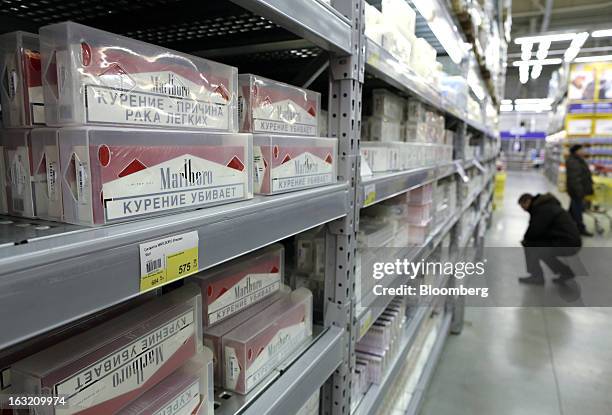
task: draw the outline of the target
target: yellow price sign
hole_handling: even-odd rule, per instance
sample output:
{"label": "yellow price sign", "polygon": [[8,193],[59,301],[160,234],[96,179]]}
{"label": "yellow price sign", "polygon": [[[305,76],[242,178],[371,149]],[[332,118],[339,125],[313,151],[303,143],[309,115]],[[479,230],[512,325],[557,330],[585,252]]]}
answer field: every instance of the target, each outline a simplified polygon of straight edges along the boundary
{"label": "yellow price sign", "polygon": [[364,207],[373,204],[376,200],[376,192],[375,185],[369,185],[364,187],[366,188],[364,189],[365,193]]}
{"label": "yellow price sign", "polygon": [[199,263],[198,234],[196,230],[185,234],[176,235],[161,239],[144,243],[140,245],[140,260],[141,264],[140,287],[140,292],[147,291],[169,283],[178,279],[183,278],[198,272],[199,268]]}
{"label": "yellow price sign", "polygon": [[373,322],[373,318],[371,310],[368,310],[367,314],[362,318],[360,322],[359,333],[359,338],[362,338],[370,328],[372,326]]}

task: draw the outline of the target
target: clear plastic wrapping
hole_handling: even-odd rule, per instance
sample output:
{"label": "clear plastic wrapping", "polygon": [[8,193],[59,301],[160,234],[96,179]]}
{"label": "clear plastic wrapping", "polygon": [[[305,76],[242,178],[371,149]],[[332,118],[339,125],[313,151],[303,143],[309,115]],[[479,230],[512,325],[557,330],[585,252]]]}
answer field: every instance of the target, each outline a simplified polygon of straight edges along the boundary
{"label": "clear plastic wrapping", "polygon": [[43,26],[40,31],[46,123],[51,126],[61,126],[91,124],[117,124],[156,127],[201,129],[233,132],[237,132],[237,72],[236,68],[71,22]]}
{"label": "clear plastic wrapping", "polygon": [[367,163],[372,172],[383,172],[397,170],[399,167],[399,153],[398,148],[394,148],[387,143],[373,142],[361,142],[360,151],[362,157]]}
{"label": "clear plastic wrapping", "polygon": [[201,298],[199,290],[195,285],[188,285],[153,300],[103,324],[22,360],[13,366],[12,377],[15,389],[26,394],[66,397],[66,404],[58,407],[46,406],[41,414],[108,414],[115,413],[167,377],[202,350]]}
{"label": "clear plastic wrapping", "polygon": [[41,125],[45,123],[43,91],[41,76],[41,59],[39,51],[39,35],[19,31],[5,34],[0,36],[0,76],[3,80],[0,84],[0,101],[2,108],[2,115],[4,127],[31,127],[35,125]]}
{"label": "clear plastic wrapping", "polygon": [[416,22],[416,13],[408,3],[404,0],[382,0],[381,7],[382,5],[382,12],[387,23],[393,25],[401,34],[407,38],[414,37]]}
{"label": "clear plastic wrapping", "polygon": [[224,387],[242,394],[246,394],[260,382],[312,335],[312,295],[308,289],[300,288],[287,295],[260,313],[257,319],[251,320],[239,326],[222,338],[224,360]]}
{"label": "clear plastic wrapping", "polygon": [[378,117],[396,121],[399,122],[403,119],[404,111],[404,99],[385,89],[376,89],[372,91],[373,105],[373,115]]}
{"label": "clear plastic wrapping", "polygon": [[402,139],[401,123],[398,121],[374,116],[368,118],[369,130],[369,138],[371,141],[386,142],[392,142],[401,141]]}
{"label": "clear plastic wrapping", "polygon": [[332,184],[337,180],[337,138],[309,137],[281,136],[254,134],[253,139],[254,165],[255,170],[254,179],[254,192],[262,194],[273,194]]}
{"label": "clear plastic wrapping", "polygon": [[203,348],[203,350],[170,375],[130,404],[119,411],[116,415],[171,415],[175,414],[206,415],[214,415],[214,398],[212,366],[213,362],[212,352],[207,348]]}
{"label": "clear plastic wrapping", "polygon": [[201,286],[202,295],[204,328],[217,324],[280,290],[284,274],[284,247],[280,244],[275,244],[250,254],[200,273],[192,279]]}
{"label": "clear plastic wrapping", "polygon": [[239,78],[239,101],[240,131],[247,132],[269,134],[319,136],[319,119],[321,115],[321,97],[319,93],[250,74],[240,74]]}
{"label": "clear plastic wrapping", "polygon": [[6,181],[7,212],[12,215],[31,218],[35,218],[37,214],[33,189],[33,185],[34,175],[32,163],[32,158],[31,129],[6,129],[1,131],[1,140],[4,150],[4,162],[7,174]]}
{"label": "clear plastic wrapping", "polygon": [[87,225],[99,225],[181,210],[188,210],[252,198],[252,136],[247,134],[213,133],[115,127],[74,127],[60,129],[60,160],[65,222]]}
{"label": "clear plastic wrapping", "polygon": [[31,134],[33,173],[33,192],[35,200],[36,210],[37,217],[48,220],[61,221],[63,218],[63,207],[60,175],[59,152],[59,145],[58,141],[59,131],[55,128],[38,128],[32,130]]}

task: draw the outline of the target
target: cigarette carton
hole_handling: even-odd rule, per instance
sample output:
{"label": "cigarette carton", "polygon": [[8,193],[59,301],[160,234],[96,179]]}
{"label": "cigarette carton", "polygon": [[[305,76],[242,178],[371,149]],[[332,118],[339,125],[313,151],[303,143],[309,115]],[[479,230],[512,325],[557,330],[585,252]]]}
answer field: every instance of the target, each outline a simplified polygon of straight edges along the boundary
{"label": "cigarette carton", "polygon": [[59,152],[59,145],[58,141],[59,131],[57,128],[38,128],[32,130],[31,135],[32,152],[33,190],[37,217],[44,219],[56,221],[62,221],[63,217],[63,207],[60,175]]}
{"label": "cigarette carton", "polygon": [[39,36],[34,34],[19,31],[0,35],[0,76],[2,80],[0,87],[0,101],[2,108],[2,119],[5,127],[18,127],[23,128],[45,123],[44,104],[41,74],[41,59],[39,51]]}
{"label": "cigarette carton", "polygon": [[275,194],[331,184],[337,181],[337,138],[309,137],[281,136],[254,134],[253,139],[254,165],[255,170],[254,179],[255,193],[264,194]]}
{"label": "cigarette carton", "polygon": [[319,120],[321,116],[320,103],[321,98],[319,93],[250,74],[240,74],[239,78],[239,98],[240,132],[292,135],[319,136]]}
{"label": "cigarette carton", "polygon": [[213,326],[271,295],[280,291],[284,273],[284,247],[280,244],[275,244],[250,254],[196,275],[193,279],[201,287],[202,295],[204,327]]}
{"label": "cigarette carton", "polygon": [[193,209],[252,198],[252,137],[246,134],[211,133],[154,129],[140,129],[117,127],[73,127],[60,129],[60,161],[65,222],[87,225],[99,225],[176,211]]}
{"label": "cigarette carton", "polygon": [[232,67],[71,22],[43,26],[39,31],[43,66],[43,88],[46,105],[45,110],[47,126],[62,126],[90,124],[116,124],[173,128],[187,128],[233,132],[237,132],[237,69]]}
{"label": "cigarette carton", "polygon": [[225,388],[242,394],[246,394],[276,368],[285,359],[312,335],[312,294],[306,288],[300,288],[287,295],[267,308],[255,319],[242,324],[226,335],[222,339],[224,357],[224,384]]}
{"label": "cigarette carton", "polygon": [[214,411],[214,397],[212,371],[212,352],[207,348],[203,348],[203,351],[188,361],[184,365],[140,397],[118,412],[117,415],[177,415],[181,414],[200,415],[212,415]]}
{"label": "cigarette carton", "polygon": [[72,414],[108,414],[115,413],[164,379],[202,350],[201,311],[201,299],[198,287],[190,284],[145,304],[82,334],[73,337],[19,362],[13,366],[12,375],[15,389],[21,393],[48,396],[65,396],[65,405],[46,408],[45,413],[57,415]]}
{"label": "cigarette carton", "polygon": [[7,177],[6,193],[8,213],[15,216],[19,216],[31,218],[35,218],[37,214],[33,189],[33,185],[34,175],[32,163],[32,158],[31,129],[6,129],[1,132],[4,151],[4,162],[6,167]]}

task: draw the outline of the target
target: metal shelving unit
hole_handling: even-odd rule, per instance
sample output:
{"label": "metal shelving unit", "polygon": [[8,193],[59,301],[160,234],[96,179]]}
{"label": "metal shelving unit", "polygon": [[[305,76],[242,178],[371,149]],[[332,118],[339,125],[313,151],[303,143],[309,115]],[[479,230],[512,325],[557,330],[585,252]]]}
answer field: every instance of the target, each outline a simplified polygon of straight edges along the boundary
{"label": "metal shelving unit", "polygon": [[[289,67],[299,72],[296,84],[310,83],[326,70],[329,75],[321,91],[327,99],[329,136],[338,138],[338,184],[183,213],[97,228],[87,228],[28,219],[0,218],[0,315],[11,315],[19,309],[19,318],[4,320],[0,332],[0,350],[140,294],[140,243],[191,231],[197,231],[200,271],[318,226],[325,225],[327,248],[323,326],[311,340],[248,397],[218,395],[220,414],[295,414],[311,395],[320,388],[322,414],[347,415],[351,412],[351,375],[355,362],[355,344],[364,329],[364,314],[369,312],[372,323],[376,318],[372,310],[385,309],[384,296],[365,303],[363,309],[357,310],[354,290],[356,246],[360,209],[471,167],[474,163],[461,160],[443,165],[361,178],[359,149],[362,96],[366,71],[380,80],[435,107],[447,115],[461,145],[468,127],[494,139],[496,133],[492,127],[468,119],[467,113],[365,36],[363,0],[333,0],[333,7],[320,1],[238,0],[207,2],[196,0],[137,0],[100,7],[78,1],[47,0],[29,8],[8,6],[0,15],[2,31],[21,30],[36,31],[41,25],[70,20],[197,55],[243,58],[250,53],[267,64],[275,59],[301,57]],[[381,386],[372,387],[356,409],[358,414],[372,414],[384,398],[385,385],[392,384],[430,307],[420,307],[408,325],[401,351]],[[449,232],[456,244],[455,230],[462,213],[477,199],[478,194],[466,204],[458,198],[459,210],[437,227],[421,247],[405,249],[407,258],[427,259]],[[440,336],[431,359],[438,358],[445,336]],[[421,379],[428,379],[434,371],[427,368]]]}

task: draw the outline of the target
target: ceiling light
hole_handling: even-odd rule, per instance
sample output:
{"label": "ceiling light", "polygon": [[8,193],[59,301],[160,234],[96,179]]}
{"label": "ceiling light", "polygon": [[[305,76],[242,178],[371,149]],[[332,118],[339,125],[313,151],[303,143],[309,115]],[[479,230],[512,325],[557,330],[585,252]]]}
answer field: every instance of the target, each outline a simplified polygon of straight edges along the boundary
{"label": "ceiling light", "polygon": [[500,106],[500,112],[509,112],[513,111],[513,105],[511,104],[503,104],[501,105]]}
{"label": "ceiling light", "polygon": [[539,48],[536,54],[537,59],[542,60],[546,58],[548,54],[548,53],[551,43],[550,41],[546,40],[547,41],[542,41],[539,46]]}
{"label": "ceiling light", "polygon": [[589,35],[587,32],[582,32],[577,34],[564,54],[564,58],[565,62],[570,62],[575,59],[579,52],[581,48],[587,39]]}
{"label": "ceiling light", "polygon": [[547,59],[539,60],[519,61],[515,61],[513,62],[513,66],[518,67],[525,66],[529,66],[538,64],[543,65],[553,65],[560,64],[564,61],[563,60],[559,58],[551,58]]}
{"label": "ceiling light", "polygon": [[531,53],[532,45],[534,45],[530,42],[526,42],[521,45],[521,59],[526,61],[527,60],[531,59],[532,51]]}
{"label": "ceiling light", "polygon": [[535,80],[536,79],[541,75],[543,66],[540,64],[536,64],[532,67],[531,74],[531,78]]}
{"label": "ceiling light", "polygon": [[591,33],[591,36],[596,38],[601,37],[612,37],[612,29],[608,29],[604,30],[598,30]]}
{"label": "ceiling light", "polygon": [[604,61],[608,61],[612,60],[612,55],[600,55],[598,56],[592,56],[580,57],[575,59],[574,62],[582,63],[597,62]]}
{"label": "ceiling light", "polygon": [[555,34],[535,36],[520,37],[514,39],[515,44],[521,44],[529,42],[532,43],[538,43],[544,41],[551,41],[549,42],[558,41],[566,41],[573,40],[576,34],[574,33],[563,33],[559,34]]}
{"label": "ceiling light", "polygon": [[504,105],[512,104],[512,100],[510,99],[503,99],[502,101],[501,99],[501,104]]}
{"label": "ceiling light", "polygon": [[526,99],[515,99],[514,103],[518,105],[523,105],[528,104],[526,105],[535,104],[545,104],[549,105],[553,103],[553,99],[549,98],[528,98]]}
{"label": "ceiling light", "polygon": [[521,83],[521,84],[525,84],[528,82],[529,78],[529,66],[527,65],[521,65],[519,68],[519,79]]}

